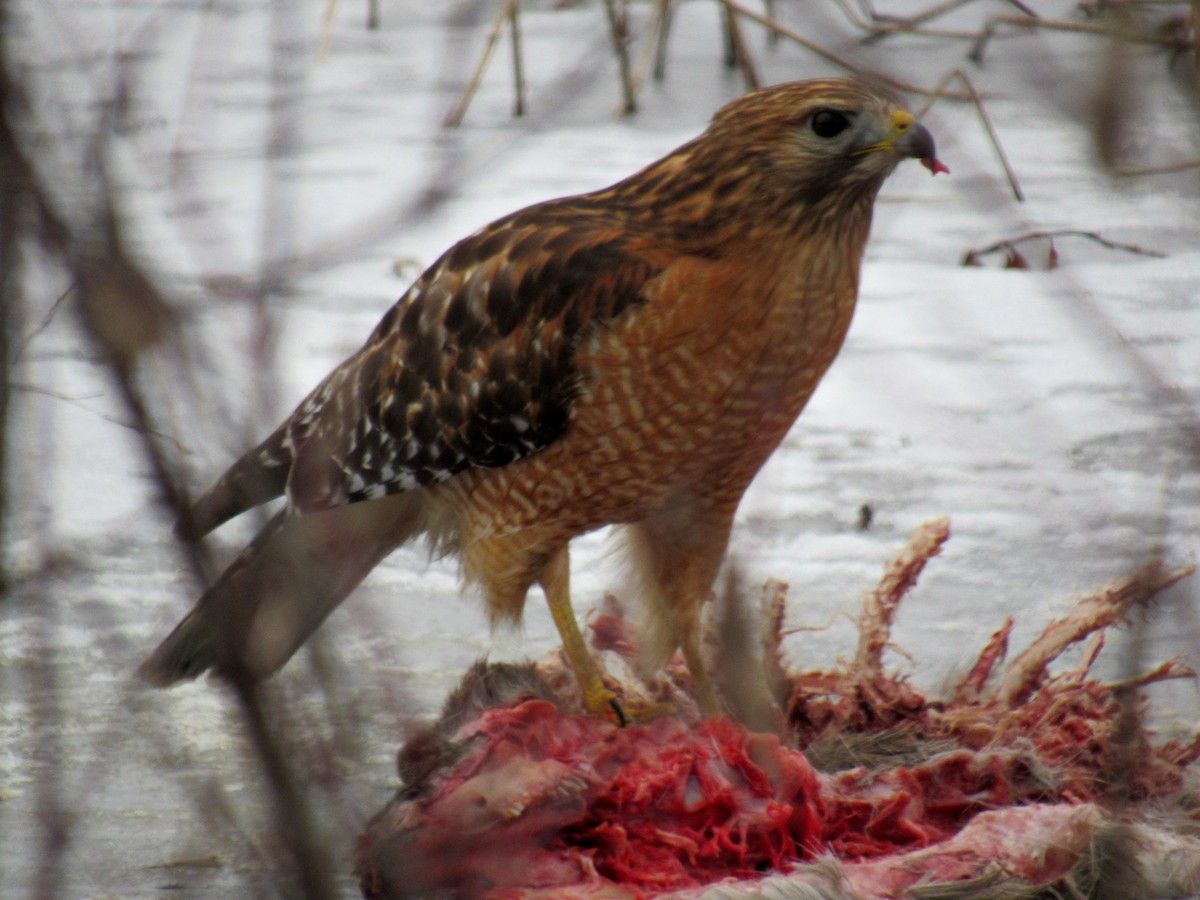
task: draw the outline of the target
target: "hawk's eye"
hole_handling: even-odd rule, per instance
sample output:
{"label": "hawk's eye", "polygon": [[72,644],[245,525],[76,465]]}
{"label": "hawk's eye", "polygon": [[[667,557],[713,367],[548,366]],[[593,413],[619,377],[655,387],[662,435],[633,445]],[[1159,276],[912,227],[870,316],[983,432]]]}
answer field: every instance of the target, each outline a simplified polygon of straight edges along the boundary
{"label": "hawk's eye", "polygon": [[842,113],[829,109],[819,109],[812,115],[811,126],[814,133],[823,138],[831,138],[843,132],[850,124],[849,119]]}

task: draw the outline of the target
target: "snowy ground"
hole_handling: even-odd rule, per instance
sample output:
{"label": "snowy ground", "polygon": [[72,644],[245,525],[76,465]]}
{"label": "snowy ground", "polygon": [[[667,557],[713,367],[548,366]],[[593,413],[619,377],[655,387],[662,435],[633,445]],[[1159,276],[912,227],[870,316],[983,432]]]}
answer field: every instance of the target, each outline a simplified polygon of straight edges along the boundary
{"label": "snowy ground", "polygon": [[[1017,617],[1016,647],[1074,599],[1160,553],[1173,563],[1197,562],[1200,540],[1200,210],[1197,171],[1119,179],[1103,173],[1085,111],[1114,65],[1103,40],[1053,33],[997,40],[982,69],[966,62],[967,41],[906,36],[865,47],[833,4],[779,4],[784,22],[860,63],[927,86],[960,65],[977,81],[1027,199],[1017,204],[972,106],[940,101],[926,120],[953,175],[936,179],[908,164],[884,188],[867,257],[857,318],[844,351],[796,428],[744,500],[733,553],[749,585],[773,576],[791,583],[791,623],[830,629],[797,633],[787,647],[794,658],[817,666],[851,652],[855,633],[845,617],[890,554],[923,519],[950,514],[955,534],[902,610],[895,637],[914,662],[894,656],[925,687],[961,666],[1008,614]],[[600,6],[532,4],[523,19],[531,114],[512,120],[508,46],[502,44],[459,131],[439,125],[466,82],[497,4],[385,2],[381,30],[364,31],[360,3],[335,8],[326,55],[320,53],[322,2],[149,5],[125,0],[10,2],[5,39],[44,131],[37,155],[67,211],[85,222],[97,190],[87,146],[101,116],[115,116],[104,160],[121,198],[130,244],[176,302],[192,360],[150,359],[141,373],[170,446],[199,490],[358,344],[411,279],[447,245],[498,215],[538,200],[602,186],[628,174],[700,131],[715,108],[744,89],[739,75],[723,70],[716,5],[695,0],[678,11],[666,82],[646,85],[637,117],[617,118],[618,84]],[[23,896],[45,851],[47,812],[66,806],[62,896],[148,896],[169,885],[199,896],[246,896],[262,872],[260,791],[232,702],[207,682],[153,695],[132,686],[131,670],[195,598],[125,410],[68,311],[52,309],[68,284],[50,268],[34,268],[19,342],[5,555],[19,578],[0,615],[0,896]],[[304,771],[324,773],[313,794],[339,870],[345,873],[352,837],[394,787],[393,752],[408,724],[431,714],[473,659],[537,657],[557,644],[552,622],[534,596],[521,634],[489,635],[480,606],[458,594],[454,565],[409,547],[392,556],[321,632],[340,679],[333,700],[312,690],[310,666],[298,659],[272,687],[309,729]],[[1126,163],[1149,167],[1200,156],[1196,110],[1173,85],[1164,52],[1142,47],[1123,57],[1137,101],[1121,121]],[[1060,266],[1047,271],[1045,244],[1028,249],[1032,270],[961,267],[964,251],[1034,229],[1088,229],[1165,255],[1137,256],[1068,237],[1056,242]],[[1148,661],[1176,654],[1198,667],[1200,578],[1165,594],[1145,630]],[[576,542],[575,600],[583,612],[620,581],[602,533]],[[762,31],[745,26],[768,83],[839,71],[794,44],[768,48]],[[1163,729],[1191,730],[1200,704],[1190,682],[1154,691]],[[977,3],[952,24],[965,28],[1009,6]],[[217,546],[231,553],[251,531],[250,522],[220,531]],[[328,741],[327,717],[352,726],[353,747]],[[276,279],[256,317],[251,288],[271,271]],[[1110,645],[1105,672],[1119,673],[1125,655]],[[863,503],[875,511],[870,530],[855,528]]]}

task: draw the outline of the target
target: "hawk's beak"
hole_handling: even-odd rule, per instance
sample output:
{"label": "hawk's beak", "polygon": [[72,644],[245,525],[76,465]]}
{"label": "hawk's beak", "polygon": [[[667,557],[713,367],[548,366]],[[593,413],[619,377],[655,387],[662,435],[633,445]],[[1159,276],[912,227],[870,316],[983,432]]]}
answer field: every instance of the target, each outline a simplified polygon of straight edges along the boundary
{"label": "hawk's beak", "polygon": [[937,159],[935,143],[932,135],[924,126],[918,123],[910,113],[902,109],[898,109],[892,112],[888,135],[881,141],[857,151],[861,154],[878,150],[895,153],[903,157],[919,159],[932,173],[949,172],[948,168]]}
{"label": "hawk's beak", "polygon": [[935,142],[930,132],[922,125],[916,122],[911,114],[903,110],[897,110],[892,113],[890,133],[883,143],[902,156],[922,159],[936,159]]}

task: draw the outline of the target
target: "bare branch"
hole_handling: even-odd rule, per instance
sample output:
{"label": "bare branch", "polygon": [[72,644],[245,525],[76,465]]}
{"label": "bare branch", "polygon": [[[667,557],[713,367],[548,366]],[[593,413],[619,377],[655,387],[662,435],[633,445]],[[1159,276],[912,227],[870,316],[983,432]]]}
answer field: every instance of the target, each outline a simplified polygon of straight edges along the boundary
{"label": "bare branch", "polygon": [[624,5],[618,10],[615,0],[604,0],[605,8],[614,49],[617,57],[622,88],[623,104],[621,110],[623,115],[632,115],[637,109],[635,92],[628,52],[628,18]]}
{"label": "bare branch", "polygon": [[778,23],[774,20],[733,0],[722,0],[731,10],[754,21],[809,50],[822,58],[847,71],[865,78],[879,82],[900,91],[925,96],[938,96],[955,100],[969,100],[974,99],[968,94],[940,93],[872,71],[857,65]]}
{"label": "bare branch", "polygon": [[1009,182],[1015,198],[1019,202],[1023,202],[1025,198],[1022,190],[985,107],[981,97],[967,73],[961,69],[955,69],[944,76],[938,84],[933,97],[918,114],[917,119],[923,118],[939,97],[946,96],[943,92],[946,85],[952,80],[957,78],[966,87],[968,97],[975,106],[981,121]]}
{"label": "bare branch", "polygon": [[1022,16],[1001,16],[990,19],[981,30],[969,54],[969,59],[978,64],[982,64],[985,49],[999,29],[1006,26],[1023,29],[1041,29],[1115,38],[1123,42],[1154,45],[1176,50],[1187,50],[1191,48],[1190,42],[1184,38],[1170,33],[1155,32],[1088,23],[1051,20],[1026,15]]}
{"label": "bare branch", "polygon": [[461,124],[472,99],[480,84],[505,22],[511,20],[518,0],[507,0],[493,21],[488,33],[483,51],[468,83],[458,101],[442,122],[445,128],[455,128]]}
{"label": "bare branch", "polygon": [[1165,258],[1166,254],[1139,246],[1110,240],[1095,231],[1072,229],[1056,229],[1031,231],[1013,238],[1001,240],[981,248],[967,249],[963,259],[964,264],[979,264],[980,258],[994,253],[1012,251],[1016,245],[1035,240],[1071,236],[1085,238],[1110,249],[1155,258]]}

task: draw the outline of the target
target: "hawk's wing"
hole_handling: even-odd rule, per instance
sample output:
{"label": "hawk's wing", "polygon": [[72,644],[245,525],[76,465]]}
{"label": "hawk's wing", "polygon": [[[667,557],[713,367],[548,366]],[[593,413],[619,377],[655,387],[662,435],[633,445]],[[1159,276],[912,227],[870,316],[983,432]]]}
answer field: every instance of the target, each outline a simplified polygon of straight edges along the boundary
{"label": "hawk's wing", "polygon": [[454,246],[388,311],[362,349],[331,373],[269,438],[239,460],[197,504],[192,525],[202,534],[237,514],[286,491],[293,506],[306,513],[433,484],[467,468],[503,466],[547,446],[565,431],[579,379],[574,364],[575,349],[590,332],[644,301],[642,288],[661,269],[633,252],[618,225],[600,222],[572,201],[557,201],[527,209],[494,223]]}

